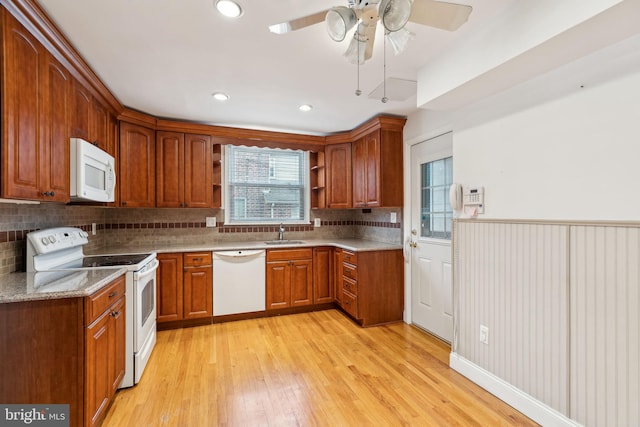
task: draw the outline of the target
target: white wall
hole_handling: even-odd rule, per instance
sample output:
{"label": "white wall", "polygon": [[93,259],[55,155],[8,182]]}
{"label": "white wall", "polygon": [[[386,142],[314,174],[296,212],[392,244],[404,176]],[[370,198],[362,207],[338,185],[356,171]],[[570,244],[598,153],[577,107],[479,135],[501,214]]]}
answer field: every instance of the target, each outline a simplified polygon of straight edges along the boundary
{"label": "white wall", "polygon": [[610,220],[640,220],[640,71],[594,87],[586,87],[578,92],[475,127],[454,132],[454,181],[467,185],[485,186],[485,218],[533,219]]}

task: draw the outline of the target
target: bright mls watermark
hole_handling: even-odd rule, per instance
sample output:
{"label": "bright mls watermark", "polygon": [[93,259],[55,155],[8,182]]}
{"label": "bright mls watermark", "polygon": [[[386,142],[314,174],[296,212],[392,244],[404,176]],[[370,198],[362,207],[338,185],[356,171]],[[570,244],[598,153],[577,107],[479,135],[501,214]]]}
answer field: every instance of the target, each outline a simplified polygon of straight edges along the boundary
{"label": "bright mls watermark", "polygon": [[27,425],[45,427],[69,427],[70,423],[69,416],[69,404],[0,404],[0,427],[19,426],[23,426]]}

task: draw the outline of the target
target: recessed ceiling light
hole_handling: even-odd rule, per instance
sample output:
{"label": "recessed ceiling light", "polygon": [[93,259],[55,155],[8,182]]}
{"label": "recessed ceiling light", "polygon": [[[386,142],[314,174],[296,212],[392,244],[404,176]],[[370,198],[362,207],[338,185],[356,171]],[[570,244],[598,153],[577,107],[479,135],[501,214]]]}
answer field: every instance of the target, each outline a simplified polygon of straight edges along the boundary
{"label": "recessed ceiling light", "polygon": [[226,94],[221,92],[216,92],[212,94],[213,98],[219,101],[226,101],[230,98],[229,95]]}
{"label": "recessed ceiling light", "polygon": [[242,9],[239,4],[234,1],[230,0],[217,0],[215,4],[217,10],[223,15],[227,17],[234,18],[239,17],[242,13]]}
{"label": "recessed ceiling light", "polygon": [[306,112],[311,111],[313,107],[311,105],[307,104],[303,104],[298,107],[300,111]]}

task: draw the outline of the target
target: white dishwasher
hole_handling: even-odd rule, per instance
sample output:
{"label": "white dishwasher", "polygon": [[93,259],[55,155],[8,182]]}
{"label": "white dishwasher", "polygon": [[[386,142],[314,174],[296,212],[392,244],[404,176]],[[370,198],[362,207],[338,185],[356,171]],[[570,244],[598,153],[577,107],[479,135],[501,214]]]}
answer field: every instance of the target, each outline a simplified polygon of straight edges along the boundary
{"label": "white dishwasher", "polygon": [[235,250],[231,251],[213,251],[213,315],[216,316],[252,312],[265,310],[266,298],[265,291],[265,250]]}

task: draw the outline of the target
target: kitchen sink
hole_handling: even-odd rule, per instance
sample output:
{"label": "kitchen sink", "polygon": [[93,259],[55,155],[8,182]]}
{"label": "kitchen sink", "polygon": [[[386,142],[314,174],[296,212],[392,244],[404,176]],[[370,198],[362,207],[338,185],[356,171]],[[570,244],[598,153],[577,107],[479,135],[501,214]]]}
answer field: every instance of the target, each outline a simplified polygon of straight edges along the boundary
{"label": "kitchen sink", "polygon": [[289,245],[294,244],[292,245],[299,244],[303,244],[304,242],[305,241],[293,240],[273,240],[269,241],[265,241],[265,244],[270,245]]}

